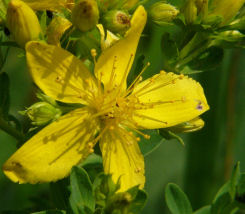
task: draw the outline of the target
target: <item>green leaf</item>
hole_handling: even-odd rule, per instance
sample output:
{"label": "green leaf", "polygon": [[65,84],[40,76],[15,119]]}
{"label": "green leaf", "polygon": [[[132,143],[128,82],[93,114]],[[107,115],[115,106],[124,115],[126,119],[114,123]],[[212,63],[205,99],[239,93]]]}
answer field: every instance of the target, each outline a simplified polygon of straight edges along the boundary
{"label": "green leaf", "polygon": [[211,214],[230,214],[234,208],[232,205],[232,200],[231,196],[229,192],[227,192],[223,193],[221,196],[220,195],[217,199],[212,205],[211,210]]}
{"label": "green leaf", "polygon": [[230,180],[222,186],[218,191],[213,201],[214,204],[215,202],[216,201],[217,201],[219,197],[220,197],[225,193],[229,192],[230,184]]}
{"label": "green leaf", "polygon": [[98,174],[98,173],[103,172],[103,168],[102,157],[93,153],[94,154],[89,155],[86,159],[86,160],[81,163],[80,166],[84,168],[88,174],[92,182],[93,182]]}
{"label": "green leaf", "polygon": [[158,131],[154,130],[145,130],[144,133],[150,136],[150,139],[146,139],[142,137],[139,143],[140,149],[144,156],[146,156],[148,155],[160,146],[163,141],[162,137],[159,135]]}
{"label": "green leaf", "polygon": [[193,214],[211,214],[211,206],[209,205],[206,206],[201,208],[194,212]]}
{"label": "green leaf", "polygon": [[245,173],[241,173],[239,181],[237,187],[237,192],[239,196],[245,195]]}
{"label": "green leaf", "polygon": [[71,191],[70,202],[71,206],[74,213],[82,213],[87,214],[92,212],[95,208],[95,200],[93,194],[92,185],[88,175],[84,169],[80,167],[76,166],[72,168],[70,179]]}
{"label": "green leaf", "polygon": [[66,214],[66,212],[61,210],[45,210],[47,211],[43,211],[32,213],[33,214]]}
{"label": "green leaf", "polygon": [[233,200],[235,199],[236,191],[236,187],[238,183],[240,176],[240,162],[237,162],[232,172],[232,175],[230,181],[230,185],[229,192],[231,196],[232,201]]}
{"label": "green leaf", "polygon": [[190,203],[187,197],[183,191],[175,184],[171,183],[169,183],[166,188],[165,193],[166,202],[168,207],[172,214],[191,214],[192,212],[192,208]]}
{"label": "green leaf", "polygon": [[6,119],[8,115],[9,107],[10,103],[9,94],[9,78],[7,74],[8,73],[2,72],[4,73],[0,73],[0,116],[1,116]]}
{"label": "green leaf", "polygon": [[128,192],[133,196],[135,192],[135,188],[137,188],[137,192],[136,195],[135,195],[133,200],[130,205],[129,211],[132,213],[140,213],[140,212],[143,208],[144,207],[147,200],[147,193],[143,190],[138,189],[138,187],[137,186],[132,188],[127,191]]}

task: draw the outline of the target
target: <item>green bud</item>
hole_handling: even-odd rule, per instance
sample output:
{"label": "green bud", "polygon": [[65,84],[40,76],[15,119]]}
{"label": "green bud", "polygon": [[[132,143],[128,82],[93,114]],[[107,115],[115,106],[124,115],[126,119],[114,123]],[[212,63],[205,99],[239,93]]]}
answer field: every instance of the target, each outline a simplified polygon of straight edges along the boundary
{"label": "green bud", "polygon": [[98,0],[98,4],[100,11],[102,11],[104,13],[108,10],[110,10],[118,8],[118,7],[121,2],[121,0]]}
{"label": "green bud", "polygon": [[9,2],[7,12],[6,20],[6,24],[8,28],[12,34],[17,44],[24,48],[25,44],[29,41],[34,40],[38,40],[41,33],[41,28],[37,17],[33,10],[26,4],[23,2],[19,0],[13,0]]}
{"label": "green bud", "polygon": [[173,6],[169,4],[167,4],[163,2],[158,2],[154,4],[150,7],[149,14],[154,23],[161,25],[172,22],[173,19],[175,19],[179,12],[180,11]]}
{"label": "green bud", "polygon": [[196,118],[190,121],[182,123],[178,125],[168,128],[171,132],[178,133],[183,133],[196,131],[202,129],[204,125],[204,121],[200,118],[198,118],[200,117]]}
{"label": "green bud", "polygon": [[199,16],[202,20],[207,16],[208,10],[208,0],[187,0],[187,1],[183,9],[183,11],[185,18],[187,24],[191,24],[195,22]]}
{"label": "green bud", "polygon": [[71,17],[73,25],[81,31],[84,32],[88,31],[94,28],[98,22],[99,18],[99,11],[98,6],[96,0],[80,0],[74,7],[72,11]]}
{"label": "green bud", "polygon": [[229,29],[236,30],[245,30],[245,16],[244,16],[240,18],[235,20],[229,24]]}
{"label": "green bud", "polygon": [[195,2],[197,9],[197,15],[201,15],[204,19],[205,18],[208,12],[208,0],[196,0]]}
{"label": "green bud", "polygon": [[138,0],[126,0],[123,2],[125,2],[123,6],[123,8],[129,10],[136,6],[136,4],[140,1]]}
{"label": "green bud", "polygon": [[130,26],[130,18],[128,13],[124,11],[118,10],[110,10],[112,11],[108,11],[103,17],[102,22],[106,29],[107,29],[113,32],[114,33],[122,33],[126,32],[127,28],[128,30]]}
{"label": "green bud", "polygon": [[244,4],[245,2],[245,0],[214,0],[211,6],[213,8],[213,12],[209,15],[219,15],[223,17],[223,20],[222,25],[223,25],[229,22],[238,12]]}
{"label": "green bud", "polygon": [[25,110],[20,112],[23,115],[27,115],[30,119],[31,120],[33,125],[44,125],[51,121],[58,119],[61,115],[62,114],[61,110],[46,102],[37,102]]}
{"label": "green bud", "polygon": [[215,40],[216,44],[222,44],[223,41],[228,42],[239,42],[243,40],[244,40],[245,35],[240,32],[241,31],[235,30],[228,30],[230,31],[225,31],[220,33],[216,36],[213,37],[217,39]]}
{"label": "green bud", "polygon": [[186,23],[189,24],[191,24],[195,22],[197,18],[197,14],[198,10],[197,6],[195,2],[195,0],[188,0],[185,5],[183,9],[183,11]]}

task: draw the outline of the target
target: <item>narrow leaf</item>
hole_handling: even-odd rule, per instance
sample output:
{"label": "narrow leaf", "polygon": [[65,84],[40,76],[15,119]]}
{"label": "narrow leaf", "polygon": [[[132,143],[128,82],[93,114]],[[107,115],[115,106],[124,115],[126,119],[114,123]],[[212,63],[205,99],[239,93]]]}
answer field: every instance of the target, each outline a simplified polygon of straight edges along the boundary
{"label": "narrow leaf", "polygon": [[89,212],[85,210],[89,210],[94,211],[95,207],[95,200],[93,196],[93,194],[92,185],[88,175],[84,169],[77,166],[74,166],[72,170],[70,178],[71,192],[70,202],[73,210],[76,213],[89,213]]}
{"label": "narrow leaf", "polygon": [[165,192],[165,194],[167,205],[172,214],[191,214],[192,212],[192,208],[190,203],[186,195],[185,194],[176,184],[171,183],[167,185]]}

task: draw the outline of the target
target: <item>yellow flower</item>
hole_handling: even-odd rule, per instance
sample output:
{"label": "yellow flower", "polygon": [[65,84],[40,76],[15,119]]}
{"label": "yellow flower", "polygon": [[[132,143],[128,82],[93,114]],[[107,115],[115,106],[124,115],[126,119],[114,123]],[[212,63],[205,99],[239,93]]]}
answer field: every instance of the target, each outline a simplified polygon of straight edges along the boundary
{"label": "yellow flower", "polygon": [[94,145],[98,142],[102,153],[104,169],[105,173],[111,173],[115,182],[121,177],[121,192],[135,185],[139,185],[142,189],[145,183],[144,168],[144,160],[138,145],[139,135],[149,139],[149,135],[142,134],[141,129],[154,129],[170,127],[193,119],[204,112],[209,108],[201,86],[196,82],[186,76],[163,72],[143,81],[140,74],[129,87],[126,87],[126,80],[134,59],[138,42],[146,22],[146,10],[140,5],[132,17],[132,25],[125,37],[103,52],[96,63],[93,76],[87,69],[82,62],[70,53],[58,47],[38,42],[29,42],[26,47],[27,62],[34,81],[47,95],[59,101],[67,103],[80,103],[85,106],[68,113],[46,127],[28,141],[14,154],[7,161],[3,167],[4,172],[12,181],[22,183],[31,183],[55,181],[68,175],[72,167],[86,158],[93,150]]}
{"label": "yellow flower", "polygon": [[223,25],[230,21],[238,12],[244,4],[245,2],[245,0],[214,0],[212,3],[212,7],[214,8],[213,13],[212,11],[211,15],[219,15],[223,16],[223,21],[222,23]]}

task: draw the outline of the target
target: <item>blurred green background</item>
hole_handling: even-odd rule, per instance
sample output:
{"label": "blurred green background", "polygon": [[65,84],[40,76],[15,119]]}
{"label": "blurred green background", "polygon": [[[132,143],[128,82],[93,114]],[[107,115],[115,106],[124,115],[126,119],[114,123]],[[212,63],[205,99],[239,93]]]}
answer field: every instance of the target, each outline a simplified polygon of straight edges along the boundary
{"label": "blurred green background", "polygon": [[[145,188],[148,194],[148,201],[142,213],[169,213],[166,207],[164,196],[164,189],[167,183],[172,182],[177,183],[187,194],[192,204],[194,210],[200,207],[210,203],[218,189],[229,177],[232,169],[237,160],[241,162],[241,171],[245,173],[245,147],[244,143],[245,135],[245,70],[245,51],[241,50],[226,50],[223,62],[217,69],[213,70],[193,76],[193,78],[201,82],[211,109],[202,116],[206,124],[203,129],[195,133],[182,135],[185,142],[185,148],[175,140],[165,141],[153,152],[145,157],[146,165],[146,184]],[[18,49],[11,49],[8,60],[4,69],[9,74],[10,82],[11,109],[10,113],[23,120],[17,112],[30,105],[33,99],[32,85],[24,60],[20,55],[21,51]],[[0,174],[0,212],[4,210],[18,210],[31,207],[37,201],[42,208],[42,202],[38,196],[43,195],[44,199],[49,193],[48,184],[36,185],[20,185],[13,183],[6,178],[1,171]],[[142,38],[139,47],[139,53],[147,53],[145,61],[150,61],[151,65],[150,70],[155,73],[162,68],[160,41],[164,29],[154,26],[148,26],[147,32],[152,34]],[[16,140],[0,130],[0,164],[1,166],[16,149]],[[36,211],[40,208],[36,206]],[[169,1],[173,3],[178,1]]]}

